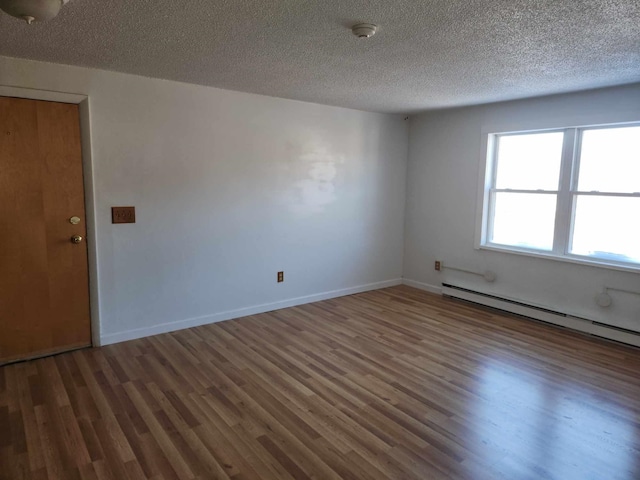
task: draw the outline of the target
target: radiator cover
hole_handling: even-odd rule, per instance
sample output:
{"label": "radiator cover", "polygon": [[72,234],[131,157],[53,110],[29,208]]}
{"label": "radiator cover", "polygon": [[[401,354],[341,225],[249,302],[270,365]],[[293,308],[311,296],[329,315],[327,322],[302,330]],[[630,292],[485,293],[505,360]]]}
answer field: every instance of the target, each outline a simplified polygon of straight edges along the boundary
{"label": "radiator cover", "polygon": [[635,346],[640,348],[640,333],[625,329],[574,316],[539,306],[529,304],[516,300],[476,291],[450,284],[442,284],[442,295],[463,300],[515,314],[572,329],[582,332],[620,342]]}

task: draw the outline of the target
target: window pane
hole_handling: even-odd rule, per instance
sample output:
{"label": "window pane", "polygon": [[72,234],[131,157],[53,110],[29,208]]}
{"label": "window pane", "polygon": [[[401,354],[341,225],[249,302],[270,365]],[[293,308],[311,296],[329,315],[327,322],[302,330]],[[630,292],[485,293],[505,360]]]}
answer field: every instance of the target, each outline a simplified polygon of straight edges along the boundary
{"label": "window pane", "polygon": [[546,133],[502,136],[498,137],[498,144],[496,188],[522,189],[535,190],[541,189],[548,190],[558,190],[563,141],[563,132]]}
{"label": "window pane", "polygon": [[580,159],[578,190],[583,191],[622,192],[640,192],[640,127],[624,127],[603,129],[585,130],[582,134],[582,142]]}
{"label": "window pane", "polygon": [[556,204],[556,194],[533,194],[497,192],[494,196],[494,210],[493,229],[490,242],[495,243],[544,250],[552,250],[553,244]]}
{"label": "window pane", "polygon": [[577,196],[571,253],[598,257],[618,261],[640,263],[640,197],[621,197]]}

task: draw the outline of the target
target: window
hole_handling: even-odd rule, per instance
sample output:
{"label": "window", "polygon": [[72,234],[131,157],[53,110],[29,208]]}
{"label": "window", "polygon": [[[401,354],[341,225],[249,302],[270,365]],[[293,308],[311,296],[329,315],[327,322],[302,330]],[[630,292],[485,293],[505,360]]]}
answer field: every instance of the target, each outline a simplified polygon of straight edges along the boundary
{"label": "window", "polygon": [[640,269],[640,124],[571,128],[550,131],[489,134],[481,246],[595,263],[617,265]]}

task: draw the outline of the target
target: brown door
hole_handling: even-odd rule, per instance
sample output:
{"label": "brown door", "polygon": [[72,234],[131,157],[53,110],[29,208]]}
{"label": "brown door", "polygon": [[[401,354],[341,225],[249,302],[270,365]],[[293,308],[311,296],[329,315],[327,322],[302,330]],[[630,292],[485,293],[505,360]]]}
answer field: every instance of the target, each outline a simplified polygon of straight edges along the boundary
{"label": "brown door", "polygon": [[91,341],[88,286],[88,274],[83,180],[78,105],[0,97],[0,364],[16,360],[35,357],[90,345]]}

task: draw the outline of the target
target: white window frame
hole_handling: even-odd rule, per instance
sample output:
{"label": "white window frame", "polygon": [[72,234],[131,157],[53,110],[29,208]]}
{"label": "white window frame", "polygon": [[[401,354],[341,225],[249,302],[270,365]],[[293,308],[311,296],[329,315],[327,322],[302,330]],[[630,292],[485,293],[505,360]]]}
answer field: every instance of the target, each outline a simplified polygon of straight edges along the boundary
{"label": "white window frame", "polygon": [[[640,272],[640,263],[625,262],[601,257],[579,255],[569,252],[572,241],[576,198],[581,195],[607,196],[640,198],[640,192],[629,193],[609,192],[586,192],[577,190],[580,155],[581,139],[584,131],[595,129],[633,127],[640,126],[640,122],[621,122],[613,123],[555,128],[522,130],[490,133],[483,133],[484,151],[484,166],[480,180],[480,188],[475,248],[544,258],[573,263],[592,265],[618,270]],[[506,136],[554,132],[562,132],[564,136],[558,190],[495,189],[497,171],[497,138]],[[499,192],[542,194],[557,194],[557,199],[553,246],[551,250],[546,250],[494,243],[487,241],[492,227],[494,202],[492,200],[494,194]]]}

